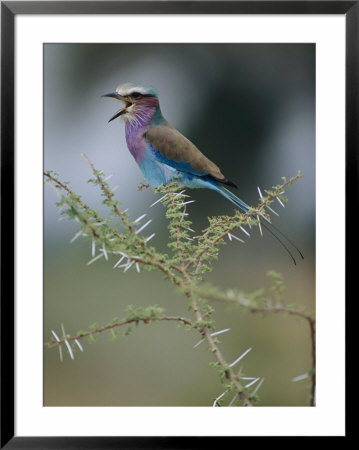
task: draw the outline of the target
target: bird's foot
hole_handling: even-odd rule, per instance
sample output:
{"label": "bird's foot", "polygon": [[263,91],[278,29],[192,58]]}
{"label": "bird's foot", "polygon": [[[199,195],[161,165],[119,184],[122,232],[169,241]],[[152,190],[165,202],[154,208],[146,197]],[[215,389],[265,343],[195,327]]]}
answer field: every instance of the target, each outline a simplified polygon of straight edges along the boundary
{"label": "bird's foot", "polygon": [[141,191],[141,190],[149,188],[150,186],[149,184],[142,182],[141,182],[138,187],[138,190]]}

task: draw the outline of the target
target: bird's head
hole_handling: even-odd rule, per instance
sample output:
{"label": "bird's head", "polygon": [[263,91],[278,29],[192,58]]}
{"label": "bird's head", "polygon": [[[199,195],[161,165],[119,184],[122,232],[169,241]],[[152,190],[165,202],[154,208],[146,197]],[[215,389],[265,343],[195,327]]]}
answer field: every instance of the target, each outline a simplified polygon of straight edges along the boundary
{"label": "bird's head", "polygon": [[154,113],[159,104],[157,90],[152,86],[138,85],[131,83],[121,84],[114,92],[102,95],[102,97],[111,97],[122,101],[126,104],[110,118],[109,122],[121,116],[126,121],[136,120],[140,116],[149,115],[150,113]]}

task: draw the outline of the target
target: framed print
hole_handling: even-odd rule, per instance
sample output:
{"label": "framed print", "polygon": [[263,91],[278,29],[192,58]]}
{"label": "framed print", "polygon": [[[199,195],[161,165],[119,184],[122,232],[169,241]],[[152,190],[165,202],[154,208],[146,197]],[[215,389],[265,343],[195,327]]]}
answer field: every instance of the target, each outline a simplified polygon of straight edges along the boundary
{"label": "framed print", "polygon": [[[345,235],[351,231],[345,207],[357,190],[358,112],[358,2],[239,2],[10,2],[1,3],[2,86],[1,145],[2,170],[1,445],[5,448],[167,448],[207,446],[214,439],[266,436],[345,436],[345,259]],[[337,387],[333,394],[333,368]]]}

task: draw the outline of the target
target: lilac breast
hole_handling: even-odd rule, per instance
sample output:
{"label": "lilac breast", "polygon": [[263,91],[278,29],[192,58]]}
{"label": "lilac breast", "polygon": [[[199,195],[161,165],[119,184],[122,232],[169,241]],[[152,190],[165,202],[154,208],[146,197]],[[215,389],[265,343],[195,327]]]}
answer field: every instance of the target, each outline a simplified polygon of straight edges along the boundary
{"label": "lilac breast", "polygon": [[126,120],[125,132],[127,145],[130,151],[137,163],[142,161],[148,148],[148,145],[144,137],[143,137],[155,113],[158,102],[158,98],[145,98],[138,104],[136,104],[135,109],[129,114],[133,115]]}
{"label": "lilac breast", "polygon": [[127,145],[130,152],[135,159],[137,163],[141,162],[143,159],[147,148],[147,144],[143,136],[147,128],[148,127],[134,127],[130,125],[132,124],[127,123],[125,132]]}

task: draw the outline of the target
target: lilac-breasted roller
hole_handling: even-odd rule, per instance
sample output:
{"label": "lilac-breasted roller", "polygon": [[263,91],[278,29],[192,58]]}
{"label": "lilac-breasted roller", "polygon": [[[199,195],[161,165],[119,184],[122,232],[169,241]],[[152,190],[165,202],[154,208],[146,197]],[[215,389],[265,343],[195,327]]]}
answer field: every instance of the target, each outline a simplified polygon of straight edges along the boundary
{"label": "lilac-breasted roller", "polygon": [[[179,185],[189,188],[207,188],[217,191],[243,211],[248,212],[249,206],[224,186],[237,187],[234,183],[228,180],[222,173],[218,166],[210,160],[190,141],[165,120],[161,112],[157,90],[153,86],[137,85],[130,83],[119,85],[115,92],[102,95],[106,97],[111,97],[123,101],[125,105],[108,122],[120,117],[125,121],[125,133],[127,145],[130,152],[139,166],[147,183],[154,187],[167,184],[176,178]],[[274,235],[288,252],[295,263],[295,259],[284,243],[262,222],[269,232]],[[292,244],[279,230],[275,228],[278,232]]]}

